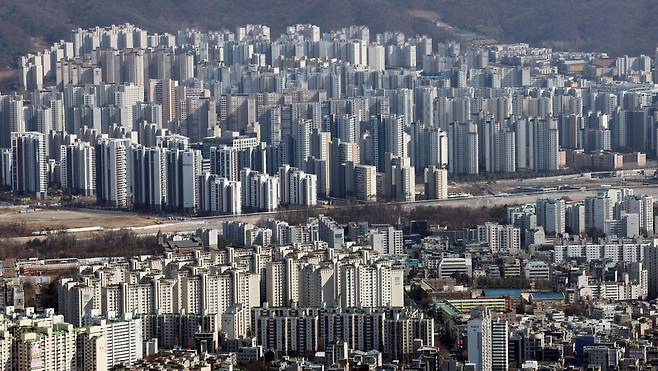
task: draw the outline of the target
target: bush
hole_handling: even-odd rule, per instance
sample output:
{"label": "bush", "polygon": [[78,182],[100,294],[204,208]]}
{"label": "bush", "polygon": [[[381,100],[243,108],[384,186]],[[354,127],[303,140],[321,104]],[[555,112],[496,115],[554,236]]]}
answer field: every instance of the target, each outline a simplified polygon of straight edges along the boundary
{"label": "bush", "polygon": [[418,206],[412,209],[404,209],[398,205],[388,205],[374,204],[372,205],[355,205],[324,210],[310,209],[295,210],[295,212],[279,212],[275,218],[294,224],[300,224],[305,222],[308,218],[323,214],[332,218],[339,223],[345,223],[359,221],[363,221],[373,224],[395,224],[399,221],[404,222],[409,222],[413,220],[426,220],[431,224],[445,226],[449,228],[460,228],[476,226],[488,221],[497,222],[504,222],[506,215],[506,207],[486,207],[476,208],[440,206]]}
{"label": "bush", "polygon": [[97,233],[88,238],[80,238],[70,234],[62,233],[49,235],[45,238],[35,238],[23,244],[18,243],[12,240],[0,240],[0,259],[49,258],[76,257],[80,258],[104,256],[124,256],[161,253],[161,249],[156,236],[138,236],[134,232],[125,230]]}

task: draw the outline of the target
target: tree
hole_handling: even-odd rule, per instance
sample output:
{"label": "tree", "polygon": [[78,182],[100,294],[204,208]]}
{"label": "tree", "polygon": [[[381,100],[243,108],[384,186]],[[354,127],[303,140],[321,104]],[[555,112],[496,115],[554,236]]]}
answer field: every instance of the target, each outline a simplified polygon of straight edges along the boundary
{"label": "tree", "polygon": [[58,302],[58,293],[57,284],[60,279],[64,277],[58,276],[57,278],[52,280],[42,291],[38,297],[39,306],[42,308],[57,308]]}
{"label": "tree", "polygon": [[496,289],[494,288],[507,289],[526,289],[530,288],[530,283],[525,277],[521,276],[513,277],[497,278],[485,276],[483,277],[479,277],[476,282],[476,286],[479,288],[489,288]]}
{"label": "tree", "polygon": [[455,272],[450,276],[456,280],[457,284],[462,285],[468,286],[471,285],[471,277],[464,273]]}
{"label": "tree", "polygon": [[587,312],[587,308],[585,304],[581,303],[574,303],[568,305],[564,307],[564,312],[566,316],[573,316],[582,317],[586,316]]}
{"label": "tree", "polygon": [[0,238],[0,259],[15,258],[27,258],[34,257],[42,259],[47,258],[73,257],[124,256],[154,254],[162,252],[156,236],[139,236],[128,230],[120,230],[97,233],[86,239],[78,239],[75,235],[66,233],[57,233],[51,234],[44,238],[34,238],[21,245],[10,239],[4,240]]}
{"label": "tree", "polygon": [[24,301],[26,307],[37,307],[37,289],[33,282],[28,280],[23,283],[23,287]]}

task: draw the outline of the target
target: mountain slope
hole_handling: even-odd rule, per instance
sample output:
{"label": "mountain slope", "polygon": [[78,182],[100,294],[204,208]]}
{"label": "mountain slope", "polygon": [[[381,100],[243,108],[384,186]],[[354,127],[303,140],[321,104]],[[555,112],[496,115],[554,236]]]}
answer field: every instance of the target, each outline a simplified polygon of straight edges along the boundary
{"label": "mountain slope", "polygon": [[614,55],[647,53],[653,57],[658,43],[658,23],[654,20],[658,12],[658,2],[651,0],[620,1],[614,0],[553,0],[539,1],[517,0],[447,0],[439,2],[442,16],[451,24],[461,27],[467,27],[503,40],[522,41],[554,47],[560,49],[577,49],[593,51],[606,51]]}
{"label": "mountain slope", "polygon": [[[645,52],[652,54],[658,44],[658,23],[653,19],[658,12],[658,2],[651,0],[620,1],[616,0],[550,0],[544,1],[510,0],[309,0],[302,1],[284,0],[116,0],[112,1],[88,0],[0,0],[0,68],[7,68],[13,65],[17,56],[42,44],[66,37],[72,28],[131,22],[151,31],[173,31],[185,27],[208,29],[231,28],[243,23],[262,23],[270,25],[276,35],[286,25],[299,22],[316,24],[325,29],[353,24],[367,24],[373,31],[400,30],[410,34],[423,31],[438,39],[450,36],[453,27],[490,36],[502,41],[522,41],[564,49],[604,50],[616,54]],[[452,27],[437,27],[431,18],[436,14],[446,24]]]}

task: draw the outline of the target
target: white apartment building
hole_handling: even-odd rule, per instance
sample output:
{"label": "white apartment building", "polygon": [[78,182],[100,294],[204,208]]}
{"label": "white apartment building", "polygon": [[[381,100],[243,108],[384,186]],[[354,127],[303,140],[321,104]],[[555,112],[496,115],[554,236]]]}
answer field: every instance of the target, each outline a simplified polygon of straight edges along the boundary
{"label": "white apartment building", "polygon": [[587,243],[570,243],[564,244],[559,242],[554,246],[553,259],[554,263],[559,264],[564,261],[576,258],[585,258],[586,261],[601,260],[605,259],[614,262],[638,262],[644,259],[645,250],[652,245],[649,241],[636,242],[628,240],[622,240],[620,241],[614,241],[597,244]]}
{"label": "white apartment building", "polygon": [[18,194],[31,196],[41,200],[47,196],[48,175],[46,145],[46,140],[44,134],[36,132],[28,132],[22,133],[16,132],[12,132],[11,136],[12,164],[11,169],[12,191]]}
{"label": "white apartment building", "polygon": [[283,165],[279,170],[279,176],[280,198],[279,200],[281,204],[290,205],[312,206],[317,205],[317,176],[314,174],[308,174],[296,168],[293,168],[288,165]]}
{"label": "white apartment building", "polygon": [[424,169],[425,195],[425,199],[431,200],[436,199],[448,199],[448,171],[445,169],[437,168],[433,166],[430,166]]}
{"label": "white apartment building", "polygon": [[438,278],[449,278],[456,274],[465,274],[471,277],[472,273],[472,261],[470,257],[443,257],[438,265]]}
{"label": "white apartment building", "polygon": [[[476,371],[491,371],[493,366],[492,357],[492,320],[490,311],[485,306],[474,310],[467,324],[467,340],[468,362],[474,364]],[[497,329],[497,341],[499,336],[499,329]]]}
{"label": "white apartment building", "polygon": [[100,141],[96,146],[96,192],[97,202],[119,208],[123,208],[128,207],[129,197],[129,172],[127,158],[130,145],[130,141],[121,139],[105,139]]}
{"label": "white apartment building", "polygon": [[375,201],[377,197],[377,172],[375,166],[358,164],[354,166],[354,177],[355,185],[354,187],[356,198],[363,201]]}
{"label": "white apartment building", "polygon": [[81,194],[87,196],[94,196],[96,193],[96,163],[95,148],[86,142],[80,142],[66,146],[61,146],[60,151],[60,186],[67,192],[74,194]]}

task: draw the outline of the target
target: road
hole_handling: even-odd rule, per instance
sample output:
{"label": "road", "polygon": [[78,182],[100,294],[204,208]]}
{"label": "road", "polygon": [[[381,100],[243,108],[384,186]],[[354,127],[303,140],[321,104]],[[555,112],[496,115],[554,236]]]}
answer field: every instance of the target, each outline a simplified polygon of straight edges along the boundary
{"label": "road", "polygon": [[[490,195],[454,198],[443,200],[423,200],[412,202],[396,202],[380,203],[376,205],[398,205],[405,210],[412,210],[418,206],[465,207],[492,207],[535,202],[539,198],[568,198],[574,201],[580,201],[589,196],[595,195],[597,191],[608,189],[605,187],[587,189],[534,191],[522,192],[497,196]],[[126,227],[140,234],[155,234],[159,231],[168,233],[175,232],[186,232],[193,231],[199,228],[220,228],[225,221],[239,221],[251,223],[257,223],[267,218],[282,214],[299,212],[299,210],[282,210],[274,212],[263,212],[238,215],[224,215],[220,216],[184,218],[163,223],[133,227]],[[658,198],[658,186],[645,185],[629,186],[637,194],[644,194]],[[82,234],[104,230],[117,230],[123,228],[104,228],[98,225],[97,227],[77,228],[61,230],[63,232]],[[348,208],[352,205],[333,205],[331,206],[320,206],[315,210]]]}

